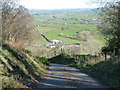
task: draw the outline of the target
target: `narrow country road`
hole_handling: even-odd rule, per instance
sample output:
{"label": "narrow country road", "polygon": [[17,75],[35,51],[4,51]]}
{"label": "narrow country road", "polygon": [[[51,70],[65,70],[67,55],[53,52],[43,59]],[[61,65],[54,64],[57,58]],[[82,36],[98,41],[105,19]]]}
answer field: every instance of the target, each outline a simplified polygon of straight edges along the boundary
{"label": "narrow country road", "polygon": [[96,81],[92,78],[76,69],[76,68],[65,65],[59,64],[52,64],[54,63],[50,64],[49,69],[47,72],[48,73],[44,76],[40,85],[38,85],[38,88],[107,88],[106,86],[102,85]]}

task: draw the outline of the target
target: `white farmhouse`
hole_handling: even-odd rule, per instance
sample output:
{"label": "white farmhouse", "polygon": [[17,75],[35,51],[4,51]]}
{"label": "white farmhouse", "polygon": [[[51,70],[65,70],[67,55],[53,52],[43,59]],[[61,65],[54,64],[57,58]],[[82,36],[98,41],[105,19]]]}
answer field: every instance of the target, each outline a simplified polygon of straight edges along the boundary
{"label": "white farmhouse", "polygon": [[53,45],[54,44],[57,44],[63,41],[57,40],[52,40]]}

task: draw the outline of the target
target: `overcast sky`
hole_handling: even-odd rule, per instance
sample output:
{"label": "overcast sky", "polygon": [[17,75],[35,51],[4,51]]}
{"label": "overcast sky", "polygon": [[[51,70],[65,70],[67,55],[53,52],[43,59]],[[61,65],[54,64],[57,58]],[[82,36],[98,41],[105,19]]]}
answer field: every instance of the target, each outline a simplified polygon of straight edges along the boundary
{"label": "overcast sky", "polygon": [[99,5],[92,3],[89,2],[93,1],[93,2],[98,0],[22,0],[21,3],[22,5],[29,9],[56,9],[71,8],[95,8]]}

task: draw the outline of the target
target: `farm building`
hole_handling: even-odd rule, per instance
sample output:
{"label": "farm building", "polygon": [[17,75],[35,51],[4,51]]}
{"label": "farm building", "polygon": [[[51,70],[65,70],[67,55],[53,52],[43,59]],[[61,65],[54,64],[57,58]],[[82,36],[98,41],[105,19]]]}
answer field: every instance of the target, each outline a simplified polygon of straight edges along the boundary
{"label": "farm building", "polygon": [[51,40],[53,44],[57,44],[63,41],[57,40]]}

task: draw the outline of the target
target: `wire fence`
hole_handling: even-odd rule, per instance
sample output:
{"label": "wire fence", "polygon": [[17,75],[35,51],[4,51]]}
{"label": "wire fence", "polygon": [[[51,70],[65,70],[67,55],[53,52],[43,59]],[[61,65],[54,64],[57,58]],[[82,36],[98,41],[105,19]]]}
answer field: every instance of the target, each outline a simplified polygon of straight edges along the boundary
{"label": "wire fence", "polygon": [[77,64],[96,64],[97,62],[104,61],[110,58],[110,55],[109,55],[102,53],[88,54],[74,53],[76,52],[69,50],[71,49],[59,49],[55,50],[52,50],[47,52],[43,50],[42,52],[41,50],[41,56],[43,56],[49,58],[55,57],[61,54],[66,54],[70,56],[70,58],[74,58],[75,61],[73,61]]}

